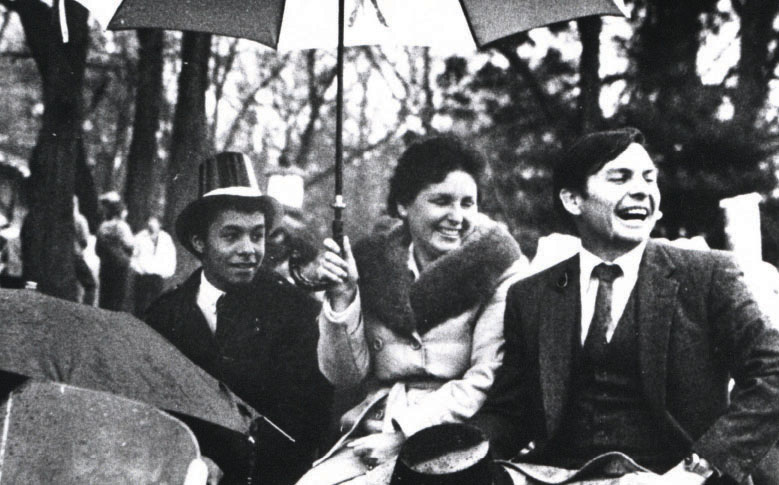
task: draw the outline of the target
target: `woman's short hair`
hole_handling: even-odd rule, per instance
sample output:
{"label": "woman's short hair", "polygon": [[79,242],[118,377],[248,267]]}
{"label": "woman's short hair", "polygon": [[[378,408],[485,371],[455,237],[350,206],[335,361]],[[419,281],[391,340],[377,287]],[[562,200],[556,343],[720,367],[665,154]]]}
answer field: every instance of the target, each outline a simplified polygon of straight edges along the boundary
{"label": "woman's short hair", "polygon": [[478,188],[481,184],[486,164],[482,155],[475,149],[467,145],[457,138],[447,135],[430,137],[413,143],[402,154],[391,178],[387,204],[388,213],[394,217],[400,217],[397,211],[398,204],[409,205],[426,186],[442,182],[452,171],[463,171],[472,176]]}

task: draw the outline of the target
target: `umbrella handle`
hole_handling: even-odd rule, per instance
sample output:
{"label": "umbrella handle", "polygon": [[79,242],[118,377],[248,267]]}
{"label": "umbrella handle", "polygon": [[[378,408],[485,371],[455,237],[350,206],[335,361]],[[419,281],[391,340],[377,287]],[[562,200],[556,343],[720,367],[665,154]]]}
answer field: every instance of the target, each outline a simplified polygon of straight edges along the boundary
{"label": "umbrella handle", "polygon": [[290,275],[297,286],[307,291],[313,292],[322,291],[329,287],[329,283],[310,279],[303,275],[302,268],[302,257],[299,251],[293,249],[288,262]]}
{"label": "umbrella handle", "polygon": [[[314,292],[325,290],[333,284],[329,282],[318,281],[307,278],[303,273],[302,269],[303,263],[303,258],[301,253],[297,250],[293,250],[289,258],[288,264],[290,275],[297,286],[307,291]],[[343,226],[343,221],[337,216],[332,222],[332,230],[333,238],[342,248],[344,235]]]}

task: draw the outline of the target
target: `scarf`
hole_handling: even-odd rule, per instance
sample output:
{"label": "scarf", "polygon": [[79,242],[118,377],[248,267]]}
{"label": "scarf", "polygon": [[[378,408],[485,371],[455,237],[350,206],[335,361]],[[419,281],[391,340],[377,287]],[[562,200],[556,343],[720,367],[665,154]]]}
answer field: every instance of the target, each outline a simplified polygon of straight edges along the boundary
{"label": "scarf", "polygon": [[499,282],[500,277],[521,255],[520,247],[507,231],[496,223],[484,217],[484,221],[477,224],[465,238],[461,246],[441,256],[422,270],[419,278],[415,282],[407,264],[409,253],[410,237],[404,225],[398,226],[384,233],[372,235],[355,244],[354,253],[360,277],[359,285],[363,312],[378,318],[385,326],[403,335],[410,335],[416,330],[422,335],[439,324],[487,301],[492,295]]}

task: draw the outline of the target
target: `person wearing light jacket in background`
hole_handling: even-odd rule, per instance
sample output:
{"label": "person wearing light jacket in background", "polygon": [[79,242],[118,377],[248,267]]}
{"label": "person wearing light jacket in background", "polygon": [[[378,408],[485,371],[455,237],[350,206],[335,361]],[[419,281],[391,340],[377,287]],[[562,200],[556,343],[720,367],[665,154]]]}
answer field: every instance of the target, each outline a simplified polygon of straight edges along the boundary
{"label": "person wearing light jacket in background", "polygon": [[346,238],[342,254],[334,240],[325,240],[327,249],[317,268],[318,276],[335,284],[327,290],[325,305],[320,315],[319,366],[325,376],[340,389],[360,384],[364,399],[341,418],[341,429],[345,434],[331,451],[298,484],[338,483],[362,475],[360,483],[381,483],[405,439],[423,428],[442,423],[466,421],[481,407],[502,359],[503,336],[502,323],[507,288],[519,278],[521,250],[516,242],[502,226],[478,212],[478,197],[484,162],[478,153],[451,137],[433,137],[411,145],[401,157],[390,184],[388,211],[403,223],[356,243],[353,253]]}
{"label": "person wearing light jacket in background", "polygon": [[155,216],[149,216],[146,227],[135,235],[135,250],[131,266],[135,273],[134,288],[134,314],[140,318],[152,302],[163,292],[165,280],[174,275],[176,266],[176,250],[171,236],[161,228],[159,219]]}

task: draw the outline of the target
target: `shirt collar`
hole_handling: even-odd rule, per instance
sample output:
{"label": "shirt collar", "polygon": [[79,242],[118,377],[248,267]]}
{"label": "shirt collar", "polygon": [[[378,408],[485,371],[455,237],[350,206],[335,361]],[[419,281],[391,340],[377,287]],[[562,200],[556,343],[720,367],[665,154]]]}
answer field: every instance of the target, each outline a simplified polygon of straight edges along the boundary
{"label": "shirt collar", "polygon": [[225,292],[217,288],[209,282],[205,275],[204,271],[201,272],[200,285],[198,299],[201,306],[205,306],[215,308],[217,301]]}
{"label": "shirt collar", "polygon": [[414,245],[412,241],[409,246],[409,252],[407,264],[408,268],[413,274],[415,280],[419,278],[420,273],[414,254]]}
{"label": "shirt collar", "polygon": [[636,280],[640,264],[647,242],[643,240],[638,246],[611,262],[606,262],[597,256],[587,250],[582,246],[580,250],[580,263],[581,277],[584,282],[591,278],[593,268],[601,263],[616,264],[620,266],[624,276],[631,280]]}

